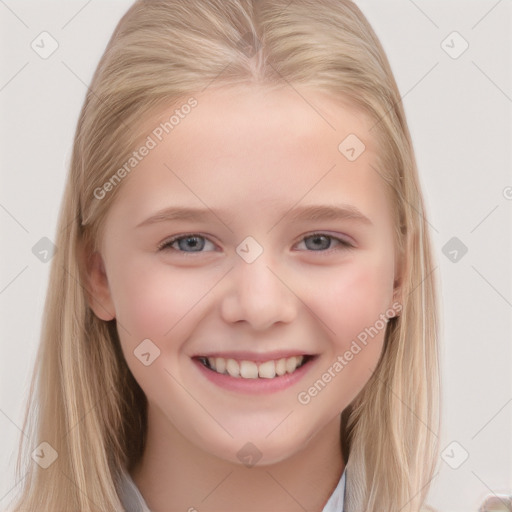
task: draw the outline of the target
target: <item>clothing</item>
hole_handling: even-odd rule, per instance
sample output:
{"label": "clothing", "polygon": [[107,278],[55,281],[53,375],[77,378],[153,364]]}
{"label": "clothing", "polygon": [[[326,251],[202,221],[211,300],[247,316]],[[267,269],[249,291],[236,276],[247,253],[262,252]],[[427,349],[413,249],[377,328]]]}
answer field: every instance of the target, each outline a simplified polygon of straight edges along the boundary
{"label": "clothing", "polygon": [[[143,498],[132,479],[128,474],[125,474],[120,483],[120,497],[126,512],[150,512]],[[346,484],[345,486],[346,474],[346,469],[345,469],[334,491],[322,511],[323,512],[343,512]]]}

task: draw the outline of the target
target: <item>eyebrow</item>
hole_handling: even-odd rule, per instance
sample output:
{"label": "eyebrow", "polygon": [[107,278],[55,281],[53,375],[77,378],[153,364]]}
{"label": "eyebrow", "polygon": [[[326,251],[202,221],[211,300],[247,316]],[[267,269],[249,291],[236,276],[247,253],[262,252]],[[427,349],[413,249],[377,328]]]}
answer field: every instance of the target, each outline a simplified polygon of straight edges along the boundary
{"label": "eyebrow", "polygon": [[[281,215],[281,220],[287,217],[289,221],[303,221],[352,220],[362,224],[372,225],[372,222],[355,206],[342,204],[344,205],[309,205],[290,209]],[[150,217],[138,224],[136,228],[163,222],[188,220],[189,221],[205,221],[213,217],[222,218],[226,218],[230,215],[227,210],[219,209],[211,209],[184,207],[170,207],[159,211]]]}
{"label": "eyebrow", "polygon": [[369,218],[364,215],[359,209],[351,205],[334,205],[330,206],[326,205],[309,205],[298,208],[294,208],[284,215],[293,221],[301,221],[332,220],[353,220],[362,224],[373,225]]}

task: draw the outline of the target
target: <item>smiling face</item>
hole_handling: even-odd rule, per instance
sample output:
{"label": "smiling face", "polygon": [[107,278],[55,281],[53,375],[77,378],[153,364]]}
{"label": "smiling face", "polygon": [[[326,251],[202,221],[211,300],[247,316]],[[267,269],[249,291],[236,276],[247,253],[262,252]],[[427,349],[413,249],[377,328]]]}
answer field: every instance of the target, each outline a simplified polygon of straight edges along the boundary
{"label": "smiling face", "polygon": [[[198,105],[167,134],[157,143],[124,180],[105,221],[100,251],[90,272],[94,312],[105,321],[115,316],[123,352],[131,371],[148,398],[150,417],[160,425],[152,430],[172,431],[197,449],[233,463],[242,461],[239,451],[249,441],[262,453],[260,464],[281,461],[300,451],[315,435],[338,435],[339,415],[365,385],[377,363],[383,347],[386,321],[394,301],[395,262],[393,211],[383,180],[375,170],[377,149],[364,116],[316,92],[302,91],[306,100],[291,89],[268,91],[250,86],[235,89],[209,90],[196,96]],[[147,124],[149,134],[174,112],[169,109]]]}

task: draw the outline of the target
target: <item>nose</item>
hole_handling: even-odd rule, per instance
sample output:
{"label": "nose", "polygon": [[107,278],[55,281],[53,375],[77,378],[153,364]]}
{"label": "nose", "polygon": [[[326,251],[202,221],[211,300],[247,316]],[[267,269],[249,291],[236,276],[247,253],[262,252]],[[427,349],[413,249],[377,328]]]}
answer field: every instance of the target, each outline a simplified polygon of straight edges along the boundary
{"label": "nose", "polygon": [[228,323],[246,322],[255,330],[264,330],[278,323],[291,323],[297,316],[298,299],[293,292],[293,283],[289,282],[290,278],[283,275],[265,256],[265,252],[251,264],[241,259],[237,260],[233,269],[227,276],[228,284],[222,297],[221,312],[223,319]]}

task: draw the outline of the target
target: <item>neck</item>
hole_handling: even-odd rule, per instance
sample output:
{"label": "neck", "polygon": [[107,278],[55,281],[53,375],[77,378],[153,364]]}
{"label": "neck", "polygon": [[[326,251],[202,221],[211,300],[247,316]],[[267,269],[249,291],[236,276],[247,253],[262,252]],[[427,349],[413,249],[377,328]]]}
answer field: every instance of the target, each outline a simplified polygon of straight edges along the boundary
{"label": "neck", "polygon": [[225,512],[259,512],[273,510],[284,512],[302,512],[306,510],[321,512],[338,483],[345,466],[342,456],[340,437],[340,420],[339,415],[319,432],[299,451],[287,459],[272,465],[248,467],[223,460],[203,451],[191,443],[177,431],[161,413],[149,404],[148,413],[148,435],[143,457],[131,473],[134,481],[152,512],[211,512],[221,510]]}

